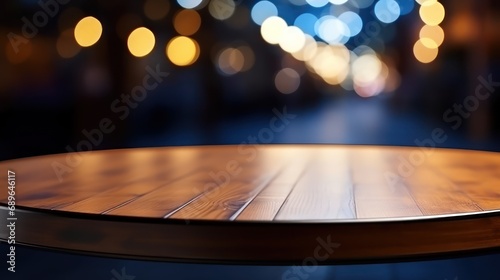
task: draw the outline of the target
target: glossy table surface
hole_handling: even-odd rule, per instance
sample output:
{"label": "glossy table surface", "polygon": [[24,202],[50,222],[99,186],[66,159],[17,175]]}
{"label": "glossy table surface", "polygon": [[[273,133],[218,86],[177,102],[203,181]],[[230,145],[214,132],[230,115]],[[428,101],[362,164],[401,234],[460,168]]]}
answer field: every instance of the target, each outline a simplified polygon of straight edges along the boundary
{"label": "glossy table surface", "polygon": [[[114,150],[52,155],[0,162],[1,182],[7,182],[7,170],[15,171],[16,185],[15,192],[17,225],[16,238],[19,243],[85,253],[137,258],[194,262],[263,263],[301,263],[309,258],[318,262],[363,262],[439,256],[500,248],[500,154],[478,151],[407,147],[310,145],[242,145],[236,146],[173,147]],[[0,193],[1,217],[4,221],[8,216],[6,189]],[[0,237],[4,241],[9,233],[2,227]]]}

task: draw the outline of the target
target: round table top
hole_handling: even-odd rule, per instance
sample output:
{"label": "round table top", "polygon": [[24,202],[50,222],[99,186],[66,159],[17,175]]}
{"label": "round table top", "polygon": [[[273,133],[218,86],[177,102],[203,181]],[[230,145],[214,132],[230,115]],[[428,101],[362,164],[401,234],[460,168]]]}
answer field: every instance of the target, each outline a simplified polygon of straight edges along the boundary
{"label": "round table top", "polygon": [[[491,152],[414,147],[313,145],[238,145],[124,149],[61,154],[19,159],[0,162],[1,182],[15,182],[15,213],[10,213],[8,207],[8,188],[0,192],[1,219],[16,218],[16,243],[87,253],[124,257],[193,262],[264,263],[300,263],[315,261],[320,263],[363,262],[451,255],[500,248],[500,154]],[[3,226],[0,230],[0,239],[5,241],[12,233]]]}

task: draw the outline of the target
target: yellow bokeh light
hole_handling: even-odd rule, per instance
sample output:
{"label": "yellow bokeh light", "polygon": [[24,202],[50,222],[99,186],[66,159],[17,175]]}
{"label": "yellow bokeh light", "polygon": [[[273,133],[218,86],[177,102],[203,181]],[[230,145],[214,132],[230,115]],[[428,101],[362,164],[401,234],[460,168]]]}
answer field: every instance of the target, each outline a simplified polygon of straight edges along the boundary
{"label": "yellow bokeh light", "polygon": [[178,36],[169,41],[166,48],[166,52],[167,56],[172,63],[179,66],[186,66],[190,65],[196,61],[199,57],[200,51],[198,43],[194,40],[188,37],[182,36]]}
{"label": "yellow bokeh light", "polygon": [[261,26],[261,34],[264,40],[269,43],[272,44],[277,44],[281,41],[281,37],[287,28],[288,27],[286,22],[281,18],[277,16],[271,16],[264,21]]}
{"label": "yellow bokeh light", "polygon": [[141,57],[145,56],[151,52],[154,47],[155,43],[155,37],[152,31],[144,27],[139,27],[130,33],[127,41],[127,45],[129,50],[131,54],[137,57]]}
{"label": "yellow bokeh light", "polygon": [[80,46],[84,47],[88,47],[94,45],[100,38],[102,34],[102,26],[98,19],[90,16],[82,19],[78,22],[74,30],[74,34],[76,41]]}
{"label": "yellow bokeh light", "polygon": [[318,47],[317,43],[313,37],[307,34],[305,34],[305,42],[303,46],[300,50],[291,53],[294,58],[301,61],[305,61],[309,60],[313,58],[316,52]]}
{"label": "yellow bokeh light", "polygon": [[437,2],[437,0],[416,0],[417,3],[421,5],[425,3],[426,4],[431,4]]}
{"label": "yellow bokeh light", "polygon": [[415,44],[413,48],[413,51],[415,56],[417,60],[423,63],[429,63],[431,62],[437,57],[438,53],[438,48],[429,48],[424,45],[421,40],[418,40]]}
{"label": "yellow bokeh light", "polygon": [[304,34],[301,30],[301,29],[295,26],[288,26],[284,31],[281,37],[280,36],[279,44],[281,48],[285,51],[289,53],[293,53],[298,51],[302,49],[306,42],[306,38]]}
{"label": "yellow bokeh light", "polygon": [[440,24],[443,20],[445,16],[445,11],[444,7],[441,3],[429,1],[430,2],[424,2],[421,6],[419,10],[420,18],[421,16],[422,21],[428,25],[435,26]]}
{"label": "yellow bokeh light", "polygon": [[437,26],[424,25],[420,31],[419,36],[422,42],[426,47],[431,48],[436,48],[440,46],[443,42],[444,40],[444,32],[442,28],[436,25]]}
{"label": "yellow bokeh light", "polygon": [[170,7],[170,2],[167,0],[147,0],[144,4],[144,13],[149,19],[154,20],[159,20],[163,18],[168,14]]}
{"label": "yellow bokeh light", "polygon": [[177,32],[182,35],[187,36],[191,35],[197,32],[200,27],[201,23],[201,18],[198,12],[194,10],[183,10],[175,15],[174,20],[174,27]]}
{"label": "yellow bokeh light", "polygon": [[374,82],[378,78],[381,73],[382,69],[382,64],[379,58],[375,55],[370,54],[366,54],[358,57],[352,65],[352,70],[354,81],[357,84],[363,86],[368,85]]}

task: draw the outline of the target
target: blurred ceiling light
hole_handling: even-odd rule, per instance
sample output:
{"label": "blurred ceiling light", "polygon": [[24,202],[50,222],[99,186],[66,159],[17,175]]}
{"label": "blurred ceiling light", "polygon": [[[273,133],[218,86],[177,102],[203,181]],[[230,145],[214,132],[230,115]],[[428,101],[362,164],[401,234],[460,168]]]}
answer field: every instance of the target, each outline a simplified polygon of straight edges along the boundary
{"label": "blurred ceiling light", "polygon": [[284,94],[289,94],[294,92],[299,88],[300,84],[300,76],[294,69],[288,68],[284,68],[277,73],[275,77],[275,86],[277,90]]}
{"label": "blurred ceiling light", "polygon": [[429,63],[433,61],[436,58],[438,54],[438,48],[429,48],[425,46],[421,39],[414,44],[413,51],[414,54],[416,59],[422,63]]}
{"label": "blurred ceiling light", "polygon": [[100,38],[102,34],[102,26],[99,20],[93,17],[89,16],[82,19],[78,22],[74,30],[74,35],[77,42],[80,46],[84,47],[88,47],[94,45]]}
{"label": "blurred ceiling light", "polygon": [[56,48],[59,55],[63,58],[71,58],[78,54],[81,49],[81,48],[77,43],[73,35],[73,30],[74,29],[70,28],[61,33],[57,40],[56,44]]}
{"label": "blurred ceiling light", "polygon": [[435,26],[440,24],[443,20],[445,16],[445,11],[444,7],[441,3],[437,2],[429,1],[425,1],[421,6],[419,10],[420,18],[421,16],[422,21],[428,25]]}
{"label": "blurred ceiling light", "polygon": [[174,20],[174,27],[177,32],[182,35],[187,36],[191,35],[197,32],[201,25],[201,18],[198,12],[194,10],[182,10],[175,15]]}
{"label": "blurred ceiling light", "polygon": [[144,9],[144,14],[151,20],[159,20],[165,17],[168,13],[170,9],[170,2],[167,0],[149,0],[145,1],[143,9]]}
{"label": "blurred ceiling light", "polygon": [[437,26],[424,25],[421,29],[419,33],[419,36],[422,42],[426,47],[431,48],[437,48],[443,43],[445,35],[443,29],[439,26],[435,25]]}
{"label": "blurred ceiling light", "polygon": [[211,0],[208,7],[209,13],[216,19],[221,20],[225,20],[231,17],[234,13],[236,6],[235,2],[232,0]]}
{"label": "blurred ceiling light", "polygon": [[391,23],[397,20],[401,14],[400,6],[399,5],[396,1],[392,0],[381,0],[376,3],[374,8],[374,12],[378,20],[384,23]]}
{"label": "blurred ceiling light", "polygon": [[275,5],[272,3],[268,1],[258,1],[253,7],[251,11],[251,15],[252,19],[256,24],[261,25],[264,21],[266,19],[272,16],[276,16],[278,15],[278,11]]}
{"label": "blurred ceiling light", "polygon": [[269,43],[272,44],[278,44],[280,41],[281,37],[286,29],[288,27],[286,22],[281,18],[277,16],[273,16],[268,18],[262,23],[261,30],[261,34],[264,40]]}
{"label": "blurred ceiling light", "polygon": [[233,75],[241,71],[244,66],[245,58],[243,54],[240,50],[233,48],[226,48],[218,54],[217,64],[218,68],[225,74],[229,75]]}
{"label": "blurred ceiling light", "polygon": [[150,53],[153,49],[155,45],[155,37],[152,31],[144,27],[139,27],[130,33],[127,42],[128,48],[130,52],[133,56],[139,57],[143,57]]}
{"label": "blurred ceiling light", "polygon": [[194,40],[188,37],[183,36],[179,36],[174,38],[169,41],[166,48],[166,52],[167,56],[172,63],[178,66],[187,66],[193,64],[198,58],[200,53],[200,49],[198,43]]}
{"label": "blurred ceiling light", "polygon": [[279,44],[282,49],[287,52],[290,53],[296,52],[300,50],[304,45],[306,41],[305,35],[304,34],[301,30],[301,29],[295,26],[290,26],[285,29],[283,33],[280,37]]}
{"label": "blurred ceiling light", "polygon": [[178,4],[182,7],[188,9],[192,9],[197,7],[201,4],[203,0],[177,0]]}

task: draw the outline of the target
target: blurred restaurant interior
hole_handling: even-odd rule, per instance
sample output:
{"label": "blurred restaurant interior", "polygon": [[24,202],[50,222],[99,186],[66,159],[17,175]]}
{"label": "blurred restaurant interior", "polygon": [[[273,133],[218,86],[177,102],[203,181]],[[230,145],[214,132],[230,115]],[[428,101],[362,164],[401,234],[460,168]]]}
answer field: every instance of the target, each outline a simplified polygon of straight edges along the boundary
{"label": "blurred restaurant interior", "polygon": [[[500,121],[498,88],[500,77],[499,3],[495,1],[373,0],[284,0],[265,1],[245,0],[155,0],[137,1],[24,0],[1,2],[2,20],[0,27],[0,130],[0,160],[54,153],[131,147],[253,143],[319,143],[397,145],[415,146],[431,137],[433,129],[440,128],[446,132],[446,140],[436,146],[500,151]],[[277,113],[290,115],[283,128],[266,134],[270,119]]]}

